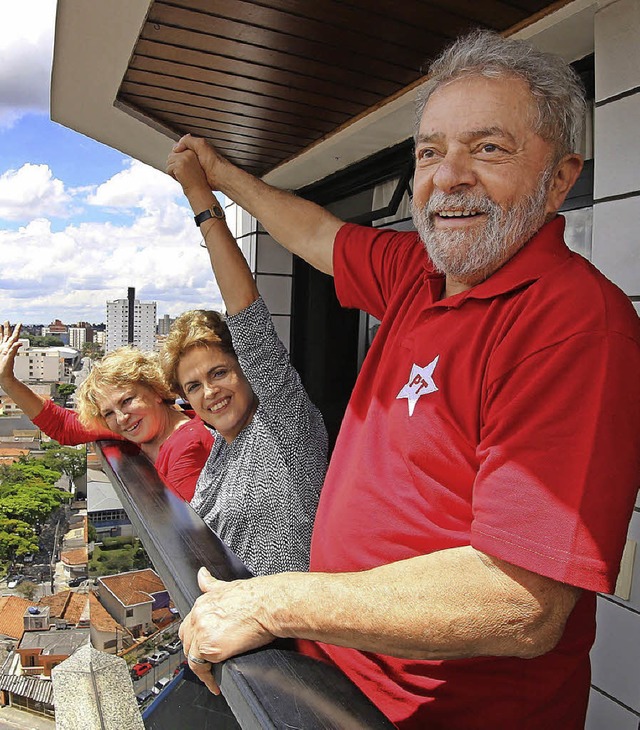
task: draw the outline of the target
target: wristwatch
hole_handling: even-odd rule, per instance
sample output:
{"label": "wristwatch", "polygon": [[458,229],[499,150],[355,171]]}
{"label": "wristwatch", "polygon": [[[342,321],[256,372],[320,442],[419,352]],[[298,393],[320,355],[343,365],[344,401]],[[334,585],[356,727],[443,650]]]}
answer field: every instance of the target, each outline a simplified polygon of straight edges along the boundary
{"label": "wristwatch", "polygon": [[194,220],[197,226],[199,226],[204,222],[212,218],[224,220],[225,218],[225,214],[223,210],[219,204],[214,203],[211,207],[200,213],[194,216]]}

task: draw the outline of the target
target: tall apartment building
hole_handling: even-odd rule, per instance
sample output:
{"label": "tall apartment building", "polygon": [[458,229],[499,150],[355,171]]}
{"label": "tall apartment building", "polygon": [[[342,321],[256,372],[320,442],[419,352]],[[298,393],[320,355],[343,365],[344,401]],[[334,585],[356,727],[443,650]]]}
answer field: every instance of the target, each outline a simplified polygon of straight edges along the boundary
{"label": "tall apartment building", "polygon": [[122,346],[132,344],[143,350],[153,350],[155,342],[157,302],[141,302],[135,298],[135,288],[129,287],[127,299],[119,299],[107,303],[106,344],[105,351],[110,352]]}

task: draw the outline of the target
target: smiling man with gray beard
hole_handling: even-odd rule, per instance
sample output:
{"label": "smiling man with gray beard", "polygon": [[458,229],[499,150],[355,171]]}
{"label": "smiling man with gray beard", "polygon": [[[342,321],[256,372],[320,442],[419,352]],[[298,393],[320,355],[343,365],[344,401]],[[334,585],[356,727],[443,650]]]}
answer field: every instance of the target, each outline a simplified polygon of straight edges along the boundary
{"label": "smiling man with gray beard", "polygon": [[[346,224],[311,203],[271,187],[233,166],[203,141],[185,136],[175,149],[195,151],[210,183],[256,217],[276,240],[334,278],[341,304],[363,309],[382,321],[359,375],[330,464],[315,523],[309,574],[289,573],[227,584],[200,574],[202,594],[181,627],[186,652],[211,663],[282,637],[300,638],[300,649],[338,665],[402,729],[578,730],[584,726],[590,678],[589,653],[595,634],[595,594],[613,590],[640,474],[640,326],[633,307],[621,291],[563,242],[564,219],[557,213],[583,166],[578,152],[586,108],[577,76],[563,61],[518,41],[481,31],[459,40],[433,63],[418,102],[413,203],[418,233],[379,230]],[[214,690],[210,663],[198,664],[198,675]]]}

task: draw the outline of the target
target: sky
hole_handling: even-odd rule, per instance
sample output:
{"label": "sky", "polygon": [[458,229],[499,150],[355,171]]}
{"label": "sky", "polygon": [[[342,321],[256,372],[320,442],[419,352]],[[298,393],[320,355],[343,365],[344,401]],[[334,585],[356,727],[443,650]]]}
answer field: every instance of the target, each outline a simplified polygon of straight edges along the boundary
{"label": "sky", "polygon": [[206,251],[199,247],[200,236],[179,185],[165,174],[104,145],[49,120],[49,93],[55,17],[55,0],[0,0],[0,321],[47,324],[58,318],[68,325],[81,321],[97,323],[106,321],[106,301],[127,297],[127,287],[135,286],[137,299],[157,302],[157,315],[178,315],[191,308],[222,308],[220,295],[209,268]]}

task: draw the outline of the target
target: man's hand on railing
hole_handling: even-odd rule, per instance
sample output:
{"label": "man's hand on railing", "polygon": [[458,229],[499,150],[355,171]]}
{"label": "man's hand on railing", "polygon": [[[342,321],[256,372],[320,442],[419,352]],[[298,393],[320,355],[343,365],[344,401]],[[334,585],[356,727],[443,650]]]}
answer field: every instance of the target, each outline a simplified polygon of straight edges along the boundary
{"label": "man's hand on railing", "polygon": [[213,694],[219,694],[220,690],[211,671],[213,664],[269,643],[276,638],[258,619],[261,609],[258,599],[257,583],[261,582],[261,578],[228,582],[216,580],[204,567],[198,571],[198,583],[203,593],[196,601],[191,611],[183,620],[179,633],[190,668],[203,682]]}

